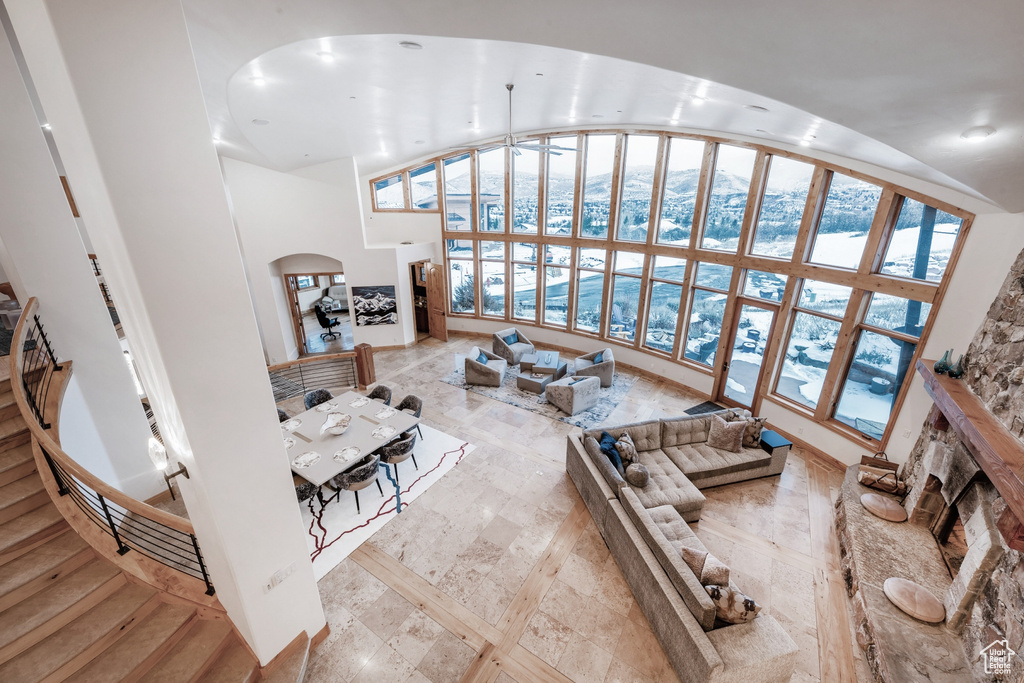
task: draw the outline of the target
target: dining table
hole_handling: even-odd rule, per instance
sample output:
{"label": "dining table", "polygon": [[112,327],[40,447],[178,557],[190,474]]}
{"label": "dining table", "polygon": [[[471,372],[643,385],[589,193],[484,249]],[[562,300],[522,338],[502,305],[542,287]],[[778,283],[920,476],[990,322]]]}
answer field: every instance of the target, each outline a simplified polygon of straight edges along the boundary
{"label": "dining table", "polygon": [[[349,391],[280,423],[292,472],[319,487],[360,462],[363,458],[417,425],[420,418],[353,391]],[[326,430],[329,425],[333,426],[334,433]]]}

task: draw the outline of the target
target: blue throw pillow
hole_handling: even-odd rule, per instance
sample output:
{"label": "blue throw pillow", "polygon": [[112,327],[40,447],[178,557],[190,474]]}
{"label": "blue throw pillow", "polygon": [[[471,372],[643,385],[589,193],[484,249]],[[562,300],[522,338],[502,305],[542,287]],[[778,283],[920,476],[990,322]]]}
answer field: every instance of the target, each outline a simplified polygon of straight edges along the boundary
{"label": "blue throw pillow", "polygon": [[503,338],[504,342],[509,345],[514,344],[518,342],[518,336],[516,332],[515,332]]}
{"label": "blue throw pillow", "polygon": [[478,362],[482,364],[487,364],[488,360],[488,358],[482,351],[476,359],[477,361]]}
{"label": "blue throw pillow", "polygon": [[606,431],[602,431],[601,437],[599,441],[600,449],[609,459],[620,475],[624,477],[625,472],[621,458],[615,445],[616,440],[611,434]]}
{"label": "blue throw pillow", "polygon": [[601,363],[602,361],[603,356],[603,352],[599,352],[594,358],[592,362],[595,364]]}

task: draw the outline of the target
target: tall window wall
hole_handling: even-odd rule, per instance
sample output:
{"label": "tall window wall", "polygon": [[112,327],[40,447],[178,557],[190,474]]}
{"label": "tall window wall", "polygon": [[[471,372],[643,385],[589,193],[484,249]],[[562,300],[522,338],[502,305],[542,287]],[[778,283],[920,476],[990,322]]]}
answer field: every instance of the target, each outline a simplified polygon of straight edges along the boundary
{"label": "tall window wall", "polygon": [[[527,152],[515,157],[503,148],[469,150],[370,180],[382,206],[440,203],[452,315],[494,318],[566,331],[657,356],[715,377],[716,387],[725,382],[726,360],[738,353],[755,353],[765,369],[754,406],[766,399],[817,420],[850,437],[885,443],[944,290],[943,286],[973,215],[894,185],[807,158],[762,147],[652,131],[597,131],[543,136],[540,141],[559,147],[558,154]],[[750,309],[773,321],[752,337],[742,312]],[[434,190],[422,181],[433,173],[439,182]]]}

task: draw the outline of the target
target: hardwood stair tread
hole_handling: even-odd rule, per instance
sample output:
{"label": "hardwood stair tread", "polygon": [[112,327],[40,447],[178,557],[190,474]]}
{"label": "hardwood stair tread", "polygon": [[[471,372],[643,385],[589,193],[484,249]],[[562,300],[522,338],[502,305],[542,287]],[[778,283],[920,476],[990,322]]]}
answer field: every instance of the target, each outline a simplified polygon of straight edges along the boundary
{"label": "hardwood stair tread", "polygon": [[0,565],[0,612],[32,594],[41,590],[54,581],[86,563],[95,555],[88,543],[75,533],[69,530],[55,538],[4,565]]}
{"label": "hardwood stair tread", "polygon": [[55,582],[44,590],[0,613],[0,654],[14,642],[44,626],[53,619],[72,613],[69,608],[84,600],[120,574],[118,569],[107,561],[94,559],[82,567]]}
{"label": "hardwood stair tread", "polygon": [[42,479],[35,472],[8,484],[0,487],[0,512],[4,509],[12,506],[41,492],[45,491]]}
{"label": "hardwood stair tread", "polygon": [[30,443],[24,443],[0,451],[0,485],[5,485],[36,471],[34,459]]}
{"label": "hardwood stair tread", "polygon": [[140,680],[149,683],[179,683],[183,681],[190,681],[204,672],[213,656],[217,654],[224,640],[231,632],[231,626],[223,621],[207,620],[198,620],[185,636]]}
{"label": "hardwood stair tread", "polygon": [[96,655],[123,633],[128,632],[157,606],[155,602],[149,604],[156,592],[151,588],[134,584],[126,584],[84,614],[61,628],[51,636],[28,649],[0,666],[0,681],[40,681],[56,672],[63,674],[62,668],[76,669]]}
{"label": "hardwood stair tread", "polygon": [[0,422],[0,440],[28,431],[28,427],[20,414],[1,421]]}
{"label": "hardwood stair tread", "polygon": [[16,400],[12,389],[8,382],[5,386],[0,386],[0,408],[16,404]]}
{"label": "hardwood stair tread", "polygon": [[114,683],[125,680],[140,667],[144,667],[147,660],[178,635],[180,630],[187,629],[191,619],[195,617],[195,609],[182,605],[166,603],[160,605],[129,632],[85,666],[69,676],[65,681],[79,683]]}
{"label": "hardwood stair tread", "polygon": [[66,524],[62,515],[54,505],[51,503],[37,508],[5,523],[0,525],[0,555],[16,548],[21,544],[30,541],[32,537],[43,532],[57,524]]}
{"label": "hardwood stair tread", "polygon": [[248,650],[236,637],[232,637],[232,642],[220,655],[208,671],[198,679],[203,683],[247,683],[254,680],[258,668],[258,662]]}

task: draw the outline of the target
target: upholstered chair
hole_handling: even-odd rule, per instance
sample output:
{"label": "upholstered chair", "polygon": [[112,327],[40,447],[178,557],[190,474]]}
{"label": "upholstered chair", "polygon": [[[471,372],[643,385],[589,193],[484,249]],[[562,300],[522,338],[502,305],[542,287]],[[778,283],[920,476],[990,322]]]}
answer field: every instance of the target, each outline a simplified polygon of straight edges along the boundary
{"label": "upholstered chair", "polygon": [[311,409],[332,399],[333,395],[327,389],[319,388],[306,393],[304,398],[305,406],[307,410]]}
{"label": "upholstered chair", "polygon": [[[613,352],[610,347],[605,349],[578,357],[575,361],[575,374],[585,376],[595,376],[599,378],[601,387],[606,388],[611,387],[613,382],[615,365]],[[599,361],[595,362],[599,353],[601,357]]]}
{"label": "upholstered chair", "polygon": [[285,411],[279,408],[277,410],[279,422],[283,422],[291,418]]}
{"label": "upholstered chair", "polygon": [[293,473],[293,482],[297,499],[300,502],[307,500],[315,495],[319,489],[316,485]]}
{"label": "upholstered chair", "polygon": [[[413,395],[408,395],[396,406],[396,410],[408,413],[418,418],[421,417],[423,401],[420,397]],[[416,428],[422,441],[423,438],[419,423],[417,423]]]}
{"label": "upholstered chair", "polygon": [[596,406],[599,398],[600,388],[601,383],[599,377],[574,375],[549,383],[546,388],[545,395],[548,402],[569,415],[573,415]]}
{"label": "upholstered chair", "polygon": [[380,456],[373,452],[353,468],[332,478],[331,485],[335,490],[350,490],[354,492],[357,506],[357,514],[361,513],[358,492],[376,482],[382,497],[383,493],[378,477]]}
{"label": "upholstered chair", "polygon": [[366,396],[373,400],[384,403],[386,405],[390,405],[392,394],[392,390],[385,385],[378,385]]}
{"label": "upholstered chair", "polygon": [[[467,384],[500,387],[509,363],[499,355],[474,346],[470,350],[465,360],[465,376]],[[487,359],[485,363],[478,361],[481,354]]]}
{"label": "upholstered chair", "polygon": [[394,465],[395,481],[399,484],[399,475],[397,465],[399,463],[412,458],[416,470],[418,468],[413,451],[416,440],[416,434],[411,431],[407,431],[402,433],[399,438],[373,452],[380,456],[380,461],[388,465]]}
{"label": "upholstered chair", "polygon": [[[494,333],[492,337],[492,352],[505,359],[509,366],[518,365],[525,354],[535,354],[535,348],[532,342],[514,327]],[[514,335],[515,341],[507,341]]]}

